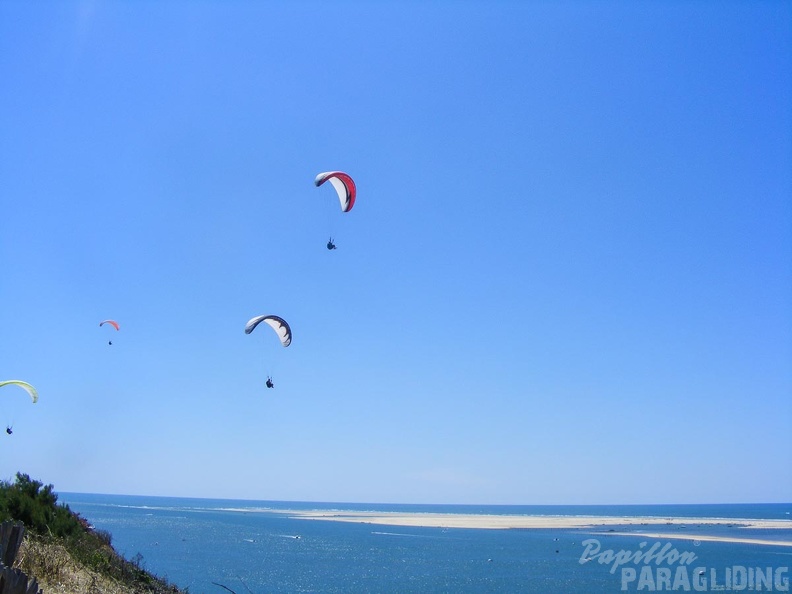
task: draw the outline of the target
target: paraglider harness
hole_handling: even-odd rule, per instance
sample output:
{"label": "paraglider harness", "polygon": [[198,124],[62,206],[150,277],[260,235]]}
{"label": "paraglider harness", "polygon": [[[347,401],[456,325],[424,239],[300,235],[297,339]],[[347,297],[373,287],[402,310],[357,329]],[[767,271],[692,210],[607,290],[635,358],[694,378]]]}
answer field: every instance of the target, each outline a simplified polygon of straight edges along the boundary
{"label": "paraglider harness", "polygon": [[328,241],[327,245],[327,249],[329,250],[333,250],[337,249],[337,248],[333,242],[332,236]]}
{"label": "paraglider harness", "polygon": [[274,388],[274,384],[271,378],[272,377],[268,377],[266,383],[267,388]]}

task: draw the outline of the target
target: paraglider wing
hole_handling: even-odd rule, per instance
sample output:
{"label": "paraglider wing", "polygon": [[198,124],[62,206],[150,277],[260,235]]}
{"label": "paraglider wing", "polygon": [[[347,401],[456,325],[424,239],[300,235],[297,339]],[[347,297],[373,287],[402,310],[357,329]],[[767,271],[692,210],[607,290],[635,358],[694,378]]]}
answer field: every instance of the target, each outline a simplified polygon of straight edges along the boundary
{"label": "paraglider wing", "polygon": [[116,321],[112,320],[105,320],[101,322],[100,321],[99,327],[103,326],[104,324],[108,324],[112,325],[115,329],[117,332],[120,328],[119,325]]}
{"label": "paraglider wing", "polygon": [[318,174],[315,179],[315,184],[317,187],[328,181],[332,184],[338,194],[341,206],[342,212],[347,212],[351,210],[354,205],[356,197],[356,188],[355,183],[349,175],[345,173],[337,171],[331,171]]}
{"label": "paraglider wing", "polygon": [[278,316],[272,315],[263,315],[252,318],[248,321],[245,327],[245,333],[249,334],[262,322],[266,323],[275,330],[283,346],[287,347],[290,345],[292,338],[291,330],[287,322]]}
{"label": "paraglider wing", "polygon": [[17,385],[27,391],[31,398],[34,404],[38,399],[38,394],[35,388],[30,384],[26,382],[18,380],[8,380],[6,381],[0,381],[0,387],[7,385]]}

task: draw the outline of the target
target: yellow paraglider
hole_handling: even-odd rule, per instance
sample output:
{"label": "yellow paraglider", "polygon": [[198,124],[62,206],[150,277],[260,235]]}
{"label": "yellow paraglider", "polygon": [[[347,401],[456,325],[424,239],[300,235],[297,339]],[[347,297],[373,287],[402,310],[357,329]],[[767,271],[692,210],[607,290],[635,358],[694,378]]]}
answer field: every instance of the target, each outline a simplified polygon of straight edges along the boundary
{"label": "yellow paraglider", "polygon": [[18,380],[9,380],[5,381],[0,381],[0,387],[8,385],[17,385],[23,389],[29,394],[31,398],[33,403],[36,403],[38,399],[38,394],[35,388],[30,384],[26,382]]}

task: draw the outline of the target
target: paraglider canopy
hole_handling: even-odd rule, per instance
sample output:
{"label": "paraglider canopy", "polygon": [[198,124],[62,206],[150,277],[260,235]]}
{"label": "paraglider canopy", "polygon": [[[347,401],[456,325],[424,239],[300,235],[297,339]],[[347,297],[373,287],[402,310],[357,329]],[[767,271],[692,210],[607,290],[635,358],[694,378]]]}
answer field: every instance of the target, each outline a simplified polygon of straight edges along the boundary
{"label": "paraglider canopy", "polygon": [[356,197],[356,188],[355,183],[348,174],[338,171],[322,172],[317,175],[314,182],[317,187],[328,181],[333,185],[338,195],[342,212],[348,212],[353,208]]}
{"label": "paraglider canopy", "polygon": [[36,403],[38,399],[38,394],[35,388],[30,384],[26,382],[18,380],[9,380],[5,381],[0,381],[0,387],[8,385],[17,385],[23,389],[28,393],[31,398],[33,403]]}
{"label": "paraglider canopy", "polygon": [[291,330],[287,322],[278,316],[274,315],[262,315],[253,318],[248,321],[245,327],[245,333],[250,334],[259,324],[263,322],[270,326],[277,334],[283,346],[287,347],[290,345],[292,338]]}
{"label": "paraglider canopy", "polygon": [[120,328],[119,324],[116,321],[112,320],[105,320],[101,322],[100,321],[99,327],[103,326],[104,324],[108,324],[114,327],[117,332]]}

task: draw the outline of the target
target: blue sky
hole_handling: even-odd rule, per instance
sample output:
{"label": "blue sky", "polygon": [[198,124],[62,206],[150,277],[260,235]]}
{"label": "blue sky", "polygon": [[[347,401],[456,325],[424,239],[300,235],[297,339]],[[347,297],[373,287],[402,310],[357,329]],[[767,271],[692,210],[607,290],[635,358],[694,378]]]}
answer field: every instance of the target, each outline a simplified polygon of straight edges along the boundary
{"label": "blue sky", "polygon": [[[792,488],[792,5],[788,2],[580,2],[2,2],[0,13],[0,378],[29,380],[41,394],[35,406],[15,387],[3,387],[1,423],[14,424],[14,434],[2,438],[0,477],[22,470],[64,491],[319,501],[552,504],[791,501]],[[343,215],[330,186],[313,187],[316,173],[336,169],[351,173],[359,187],[356,208]],[[267,326],[245,336],[244,322],[258,314],[277,314],[290,322],[295,340],[286,350]],[[107,317],[119,320],[121,332],[97,325]],[[339,249],[324,249],[331,234]]]}

